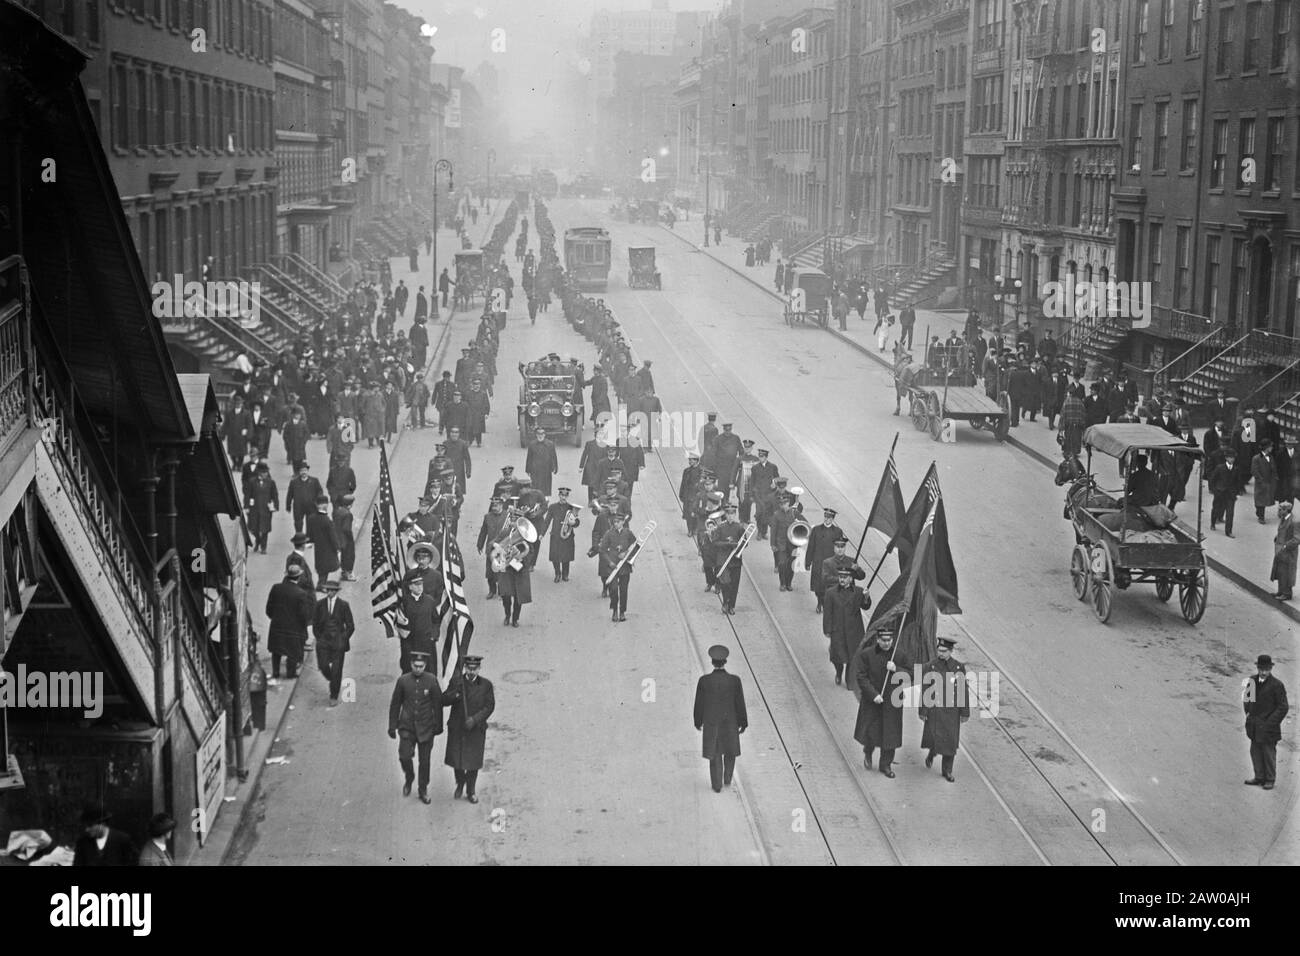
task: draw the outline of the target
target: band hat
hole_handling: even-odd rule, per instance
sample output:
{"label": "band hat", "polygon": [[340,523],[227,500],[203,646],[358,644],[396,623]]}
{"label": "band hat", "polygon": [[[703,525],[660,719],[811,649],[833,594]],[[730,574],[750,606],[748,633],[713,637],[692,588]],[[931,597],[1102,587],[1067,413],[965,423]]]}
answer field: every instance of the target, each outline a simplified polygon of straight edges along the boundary
{"label": "band hat", "polygon": [[829,517],[833,518],[837,516],[838,512],[834,509],[830,508],[823,509],[824,517]]}
{"label": "band hat", "polygon": [[845,545],[849,544],[849,537],[842,535],[832,542],[834,546]]}
{"label": "band hat", "polygon": [[427,661],[431,655],[427,652],[421,651],[413,651],[408,654],[412,661]]}
{"label": "band hat", "polygon": [[700,454],[697,452],[689,452],[687,456],[688,460],[699,461],[700,459]]}
{"label": "band hat", "polygon": [[768,457],[770,453],[768,449],[757,449],[756,455],[764,458]]}
{"label": "band hat", "polygon": [[937,640],[938,645],[951,651],[958,642],[955,638],[942,637]]}
{"label": "band hat", "polygon": [[503,496],[499,495],[495,495],[490,498],[490,504],[504,504],[505,500]]}
{"label": "band hat", "polygon": [[747,448],[751,447],[755,445],[755,441],[751,439],[742,440],[742,446]]}
{"label": "band hat", "polygon": [[428,505],[432,505],[436,502],[434,498],[426,495],[421,497],[418,503],[422,506]]}
{"label": "band hat", "polygon": [[711,646],[708,650],[708,654],[711,660],[715,660],[726,661],[729,656],[729,650],[726,646],[718,644]]}
{"label": "band hat", "polygon": [[837,576],[842,577],[851,578],[853,574],[853,568],[848,567],[837,568]]}
{"label": "band hat", "polygon": [[557,489],[557,493],[566,495],[570,493],[571,489],[567,487],[561,487]]}
{"label": "band hat", "polygon": [[611,516],[612,519],[617,520],[626,520],[627,515],[620,511],[614,511]]}

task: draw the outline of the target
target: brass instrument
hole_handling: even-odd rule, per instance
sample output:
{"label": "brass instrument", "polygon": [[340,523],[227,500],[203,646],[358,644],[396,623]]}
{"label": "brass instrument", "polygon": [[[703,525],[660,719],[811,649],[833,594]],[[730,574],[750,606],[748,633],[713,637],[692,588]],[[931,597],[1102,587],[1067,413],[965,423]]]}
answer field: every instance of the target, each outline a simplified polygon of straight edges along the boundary
{"label": "brass instrument", "polygon": [[787,540],[793,546],[792,557],[793,565],[796,572],[803,570],[803,552],[810,538],[811,528],[808,522],[800,516],[792,522],[787,531]]}
{"label": "brass instrument", "polygon": [[573,533],[573,528],[576,527],[579,521],[577,514],[578,509],[574,506],[567,506],[565,514],[560,526],[559,534],[562,539],[567,539],[572,537]]}
{"label": "brass instrument", "polygon": [[720,583],[730,583],[730,563],[737,558],[754,537],[757,531],[756,523],[751,522],[746,527],[742,535],[729,555],[718,567],[717,574]]}
{"label": "brass instrument", "polygon": [[724,509],[720,509],[710,513],[706,518],[704,529],[706,535],[711,535],[720,525],[724,519],[726,513]]}
{"label": "brass instrument", "polygon": [[522,570],[524,557],[528,554],[531,544],[535,542],[538,536],[535,527],[527,518],[521,516],[504,524],[502,536],[492,544],[491,567],[494,573],[504,573],[509,566],[517,570]]}
{"label": "brass instrument", "polygon": [[423,532],[420,528],[415,527],[405,550],[405,555],[407,566],[414,569],[417,564],[417,549],[424,547],[432,548],[436,554],[437,549],[432,536]]}
{"label": "brass instrument", "polygon": [[633,564],[647,540],[657,527],[657,521],[648,521],[641,534],[623,557],[604,580],[604,584],[608,586],[617,576],[625,565]]}

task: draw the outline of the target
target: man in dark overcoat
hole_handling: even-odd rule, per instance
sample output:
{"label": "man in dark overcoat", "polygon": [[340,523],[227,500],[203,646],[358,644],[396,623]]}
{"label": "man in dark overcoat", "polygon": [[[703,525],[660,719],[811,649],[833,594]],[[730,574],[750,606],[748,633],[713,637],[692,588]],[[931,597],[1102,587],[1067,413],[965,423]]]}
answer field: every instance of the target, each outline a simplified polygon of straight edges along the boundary
{"label": "man in dark overcoat", "polygon": [[442,696],[442,707],[452,707],[447,720],[447,742],[444,763],[454,769],[456,784],[454,799],[464,794],[469,803],[477,803],[476,786],[478,772],[483,764],[488,720],[496,708],[493,684],[479,674],[482,657],[466,655],[462,673],[453,674]]}
{"label": "man in dark overcoat", "polygon": [[489,512],[485,514],[477,537],[476,546],[477,553],[485,555],[485,577],[488,587],[488,599],[495,599],[497,592],[497,576],[492,567],[491,545],[500,537],[505,518],[504,507],[505,499],[500,496],[493,496],[490,502]]}
{"label": "man in dark overcoat", "polygon": [[742,440],[732,432],[732,423],[723,423],[722,433],[718,435],[712,446],[715,465],[711,469],[718,475],[719,489],[727,497],[738,473],[740,458],[743,452]]}
{"label": "man in dark overcoat", "polygon": [[399,741],[399,763],[404,773],[403,796],[409,796],[417,775],[413,759],[418,752],[418,798],[427,805],[431,803],[428,791],[432,747],[436,737],[443,731],[442,691],[435,674],[426,669],[430,658],[429,654],[418,652],[411,655],[411,670],[398,678],[390,702],[388,736]]}
{"label": "man in dark overcoat", "polygon": [[1250,752],[1254,771],[1253,777],[1245,781],[1246,785],[1259,786],[1266,790],[1274,789],[1276,770],[1276,748],[1281,736],[1281,724],[1289,709],[1285,687],[1280,680],[1272,676],[1273,663],[1270,654],[1257,657],[1257,674],[1246,682],[1243,700],[1246,717],[1245,727],[1248,738],[1251,742]]}
{"label": "man in dark overcoat", "polygon": [[[881,773],[890,778],[897,776],[891,767],[896,749],[902,745],[903,704],[902,693],[911,664],[901,653],[894,654],[892,631],[879,631],[875,642],[865,642],[858,650],[854,665],[854,671],[861,695],[854,736],[864,749],[864,766],[870,769],[875,748],[881,748],[879,768]],[[900,670],[903,674],[901,681],[893,676]]]}
{"label": "man in dark overcoat", "polygon": [[554,442],[547,438],[545,429],[539,427],[535,431],[535,439],[528,445],[524,470],[532,480],[532,487],[549,496],[552,489],[552,476],[558,472],[558,458]]}
{"label": "man in dark overcoat", "polygon": [[317,511],[307,518],[305,531],[313,548],[315,569],[319,588],[323,589],[329,577],[340,568],[340,557],[341,543],[338,538],[334,524],[328,512],[330,499],[322,493],[317,500]]}
{"label": "man in dark overcoat", "polygon": [[1279,523],[1274,542],[1274,555],[1270,576],[1270,581],[1277,581],[1278,591],[1272,596],[1283,601],[1289,601],[1292,597],[1297,571],[1297,553],[1300,548],[1300,528],[1295,524],[1292,503],[1284,501],[1278,505]]}
{"label": "man in dark overcoat", "polygon": [[688,534],[694,534],[693,521],[693,516],[691,507],[701,476],[700,456],[694,452],[690,452],[687,457],[687,466],[682,472],[679,484],[678,496],[683,516],[686,520]]}
{"label": "man in dark overcoat", "polygon": [[823,562],[834,555],[834,543],[843,536],[843,531],[834,523],[838,512],[829,508],[823,510],[823,523],[811,529],[809,539],[804,550],[804,569],[810,571],[810,589],[817,599],[816,613],[823,613],[823,595],[828,588],[834,585],[836,581],[825,579],[822,574]]}
{"label": "man in dark overcoat", "polygon": [[702,756],[709,761],[712,789],[720,793],[723,787],[731,783],[736,758],[741,753],[739,737],[747,729],[748,721],[742,682],[738,676],[726,673],[725,666],[730,651],[724,645],[714,645],[708,651],[714,671],[698,679],[696,691],[693,722],[696,729],[702,732]]}
{"label": "man in dark overcoat", "polygon": [[350,606],[337,595],[341,585],[336,581],[326,581],[325,586],[326,596],[317,602],[313,619],[313,632],[315,640],[318,666],[322,675],[328,680],[331,707],[336,706],[339,698],[345,654],[350,648],[350,638],[356,629]]}
{"label": "man in dark overcoat", "polygon": [[302,661],[308,628],[312,622],[314,611],[312,596],[299,585],[304,569],[296,563],[286,568],[284,580],[273,585],[268,595],[265,612],[269,621],[267,645],[272,657],[272,677],[278,679],[281,675],[281,658],[285,661],[285,677],[293,680],[297,675],[297,670]]}
{"label": "man in dark overcoat", "polygon": [[775,504],[776,493],[774,489],[774,483],[780,476],[778,467],[769,460],[769,449],[758,448],[756,452],[758,460],[750,470],[748,488],[743,490],[754,500],[754,517],[759,537],[767,537],[768,527]]}
{"label": "man in dark overcoat", "polygon": [[295,533],[302,533],[307,516],[316,512],[316,501],[324,493],[319,481],[310,474],[310,466],[303,461],[298,469],[297,477],[290,481],[286,497],[286,509],[292,509]]}
{"label": "man in dark overcoat", "polygon": [[248,529],[254,540],[254,549],[265,554],[272,523],[272,516],[279,508],[279,497],[277,485],[271,477],[267,463],[263,461],[258,464],[252,480],[245,492]]}
{"label": "man in dark overcoat", "polygon": [[239,467],[246,456],[249,445],[251,426],[251,417],[249,411],[245,408],[243,396],[236,394],[233,399],[231,407],[224,417],[223,432],[226,439],[228,453],[233,467]]}
{"label": "man in dark overcoat", "polygon": [[918,715],[925,723],[920,746],[927,750],[926,767],[930,768],[936,755],[941,756],[941,768],[943,776],[948,782],[956,782],[953,774],[954,760],[960,741],[960,727],[970,716],[965,666],[951,655],[956,641],[950,638],[939,638],[935,659],[923,665],[921,691]]}
{"label": "man in dark overcoat", "polygon": [[401,603],[401,615],[399,619],[399,666],[403,674],[411,672],[413,655],[417,653],[435,654],[439,624],[438,607],[427,587],[424,569],[414,568],[409,571],[405,580],[406,593]]}
{"label": "man in dark overcoat", "polygon": [[829,640],[829,658],[835,669],[835,684],[840,685],[843,680],[844,669],[853,658],[864,636],[863,611],[871,607],[872,601],[868,593],[853,583],[854,568],[849,567],[836,570],[836,583],[824,591],[823,618],[823,633]]}

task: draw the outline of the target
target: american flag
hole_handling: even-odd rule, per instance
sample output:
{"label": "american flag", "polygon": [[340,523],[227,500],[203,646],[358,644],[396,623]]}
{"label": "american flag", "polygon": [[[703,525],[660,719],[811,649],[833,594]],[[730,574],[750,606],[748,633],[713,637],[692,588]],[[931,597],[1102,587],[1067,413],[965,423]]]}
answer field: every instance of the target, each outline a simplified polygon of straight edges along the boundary
{"label": "american flag", "polygon": [[442,569],[445,591],[450,604],[451,614],[441,654],[443,675],[446,679],[459,668],[461,658],[468,650],[473,631],[473,623],[465,596],[464,583],[464,565],[461,553],[455,537],[450,534],[448,526],[444,523],[442,549]]}
{"label": "american flag", "polygon": [[395,500],[389,467],[385,444],[381,438],[380,448],[379,490],[378,507],[384,535],[385,541],[392,541],[394,529],[400,518]]}
{"label": "american flag", "polygon": [[397,577],[388,548],[380,517],[380,510],[377,505],[373,514],[370,540],[372,616],[383,623],[388,637],[396,636],[396,617],[401,603]]}

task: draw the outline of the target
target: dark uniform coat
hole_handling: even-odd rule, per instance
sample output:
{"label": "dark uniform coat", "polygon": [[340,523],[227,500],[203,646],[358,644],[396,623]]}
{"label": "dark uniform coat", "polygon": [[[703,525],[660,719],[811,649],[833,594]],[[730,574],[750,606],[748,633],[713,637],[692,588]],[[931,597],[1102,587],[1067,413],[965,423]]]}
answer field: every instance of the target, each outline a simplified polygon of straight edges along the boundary
{"label": "dark uniform coat", "polygon": [[847,665],[853,657],[865,633],[862,612],[871,607],[871,597],[854,584],[842,589],[837,582],[825,589],[823,609],[823,632],[829,639],[829,659],[836,667]]}
{"label": "dark uniform coat", "polygon": [[437,602],[426,585],[425,590],[417,601],[412,595],[407,595],[403,600],[401,606],[402,612],[406,619],[409,633],[404,642],[405,648],[408,652],[417,652],[431,655],[435,653],[439,622]]}
{"label": "dark uniform coat", "polygon": [[531,569],[529,564],[530,556],[526,553],[523,558],[524,568],[517,571],[513,566],[507,565],[506,570],[496,575],[498,595],[502,597],[513,597],[518,605],[531,603]]}
{"label": "dark uniform coat", "polygon": [[491,572],[491,546],[500,535],[504,524],[505,514],[504,511],[497,513],[488,512],[483,518],[476,542],[476,549],[485,554],[485,572]]}
{"label": "dark uniform coat", "polygon": [[844,535],[838,525],[832,523],[828,528],[825,524],[818,525],[812,528],[804,556],[804,568],[811,571],[810,589],[820,600],[823,593],[837,583],[834,579],[828,580],[823,577],[822,572],[823,563],[826,559],[834,556],[834,542]]}
{"label": "dark uniform coat", "polygon": [[[898,698],[900,680],[889,673],[885,665],[892,655],[897,669],[895,673],[906,677],[912,665],[900,651],[893,655],[895,645],[888,651],[883,650],[878,643],[871,642],[860,647],[855,658],[854,669],[861,696],[854,734],[855,740],[865,748],[898,749],[902,744],[902,729],[904,708]],[[877,693],[883,697],[883,704],[873,703]]]}
{"label": "dark uniform coat", "polygon": [[[966,670],[962,663],[951,657],[947,660],[937,658],[924,665],[922,671],[921,699],[918,714],[925,723],[920,745],[923,749],[936,751],[941,756],[954,757],[959,745],[961,721],[970,715],[966,686]],[[931,706],[927,704],[937,698],[939,706]],[[933,688],[930,683],[938,681]]]}
{"label": "dark uniform coat", "polygon": [[740,756],[740,732],[747,728],[748,722],[741,678],[716,667],[712,673],[701,676],[698,681],[694,705],[694,726],[702,732],[702,755],[706,760],[718,756]]}
{"label": "dark uniform coat", "polygon": [[451,678],[441,698],[442,707],[452,707],[447,720],[447,744],[444,763],[448,766],[463,771],[482,769],[488,720],[496,708],[493,684],[481,676],[471,683],[458,673]]}
{"label": "dark uniform coat", "polygon": [[296,660],[302,658],[304,645],[307,638],[307,630],[313,619],[314,603],[311,595],[296,582],[286,580],[273,585],[268,595],[265,612],[269,620],[267,645],[270,652],[286,656]]}
{"label": "dark uniform coat", "polygon": [[573,561],[575,554],[574,536],[562,537],[561,531],[566,513],[571,510],[577,520],[572,529],[576,529],[581,520],[580,515],[581,510],[578,506],[557,501],[549,506],[538,528],[539,536],[549,531],[548,560],[552,562],[564,563]]}
{"label": "dark uniform coat", "polygon": [[437,677],[427,671],[417,677],[414,673],[403,674],[396,682],[390,704],[389,717],[389,729],[398,731],[402,737],[412,737],[421,742],[427,742],[443,732],[443,710],[442,693]]}
{"label": "dark uniform coat", "polygon": [[604,450],[595,438],[587,440],[580,458],[579,467],[581,471],[581,484],[588,489],[589,498],[594,496],[600,490],[596,483],[596,469],[599,462],[604,456]]}
{"label": "dark uniform coat", "polygon": [[743,445],[740,438],[732,432],[722,432],[712,444],[714,470],[717,475],[720,489],[726,491],[735,483],[740,458],[743,453]]}

